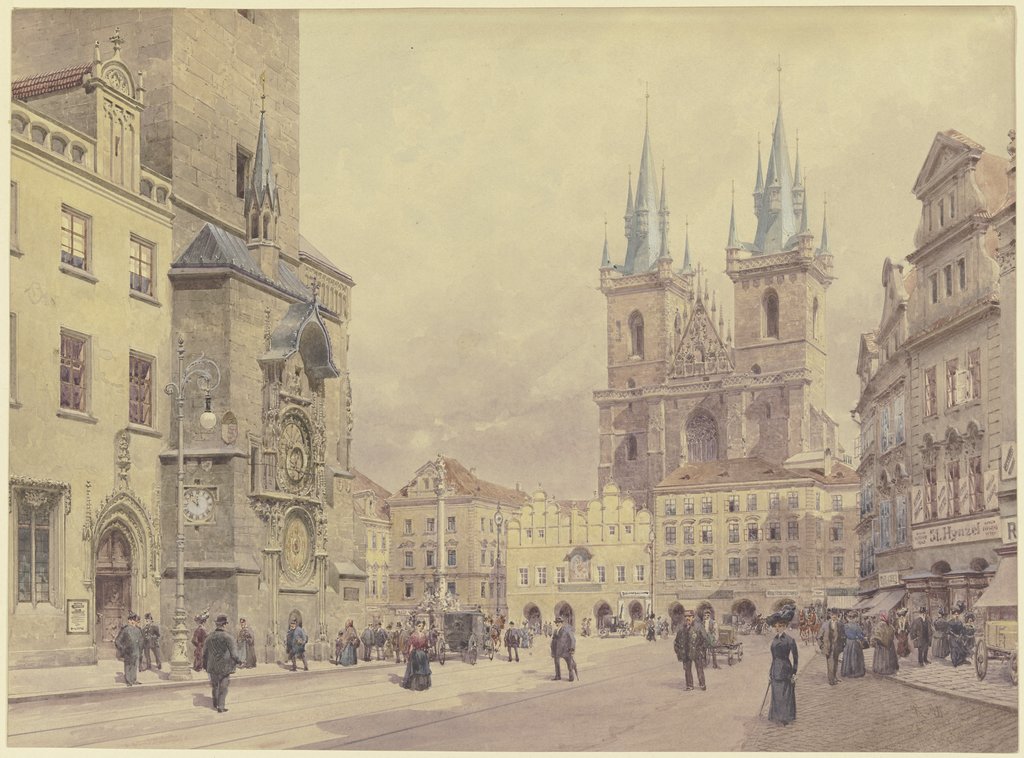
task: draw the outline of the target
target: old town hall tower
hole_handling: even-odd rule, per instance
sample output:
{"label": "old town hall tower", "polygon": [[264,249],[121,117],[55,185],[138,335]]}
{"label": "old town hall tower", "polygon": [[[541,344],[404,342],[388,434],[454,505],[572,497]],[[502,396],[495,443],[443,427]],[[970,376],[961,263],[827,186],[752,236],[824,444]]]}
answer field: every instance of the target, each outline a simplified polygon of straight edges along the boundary
{"label": "old town hall tower", "polygon": [[687,232],[682,267],[676,267],[670,251],[667,188],[663,168],[660,187],[654,169],[649,124],[645,131],[636,191],[629,183],[625,216],[626,253],[623,264],[612,264],[606,238],[601,267],[601,289],[607,300],[608,387],[593,394],[599,409],[600,456],[597,486],[612,480],[641,503],[650,502],[652,488],[679,465],[710,460],[756,457],[777,464],[800,452],[836,448],[836,422],[826,414],[826,292],[834,277],[825,219],[817,246],[811,234],[798,148],[794,166],[790,162],[780,100],[766,172],[759,155],[753,199],[757,225],[753,242],[739,241],[733,205],[726,248],[726,273],[734,284],[734,324],[728,324],[714,292],[710,292],[700,264],[693,265]]}

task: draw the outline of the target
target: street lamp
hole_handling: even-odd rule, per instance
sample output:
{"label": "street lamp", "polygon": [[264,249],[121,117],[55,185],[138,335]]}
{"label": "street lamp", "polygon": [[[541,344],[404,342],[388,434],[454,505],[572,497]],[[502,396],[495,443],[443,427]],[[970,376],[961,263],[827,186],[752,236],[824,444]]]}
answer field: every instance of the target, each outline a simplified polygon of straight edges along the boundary
{"label": "street lamp", "polygon": [[497,551],[495,567],[495,598],[496,602],[495,613],[496,616],[500,615],[501,607],[501,581],[502,577],[501,560],[501,535],[504,519],[499,506],[493,518],[497,532]]}
{"label": "street lamp", "polygon": [[650,598],[650,614],[653,615],[656,613],[655,608],[655,539],[656,535],[655,531],[652,527],[649,533],[649,541],[647,548],[650,554],[650,581],[651,585]]}
{"label": "street lamp", "polygon": [[210,392],[219,385],[220,372],[216,362],[202,355],[185,366],[184,360],[185,350],[183,337],[179,335],[177,345],[178,382],[166,384],[164,392],[175,399],[178,444],[177,473],[177,523],[176,546],[176,601],[172,634],[174,646],[170,663],[170,680],[191,680],[191,669],[186,650],[189,635],[186,625],[186,615],[184,593],[184,481],[185,476],[184,455],[184,413],[185,391],[189,382],[194,380],[197,388],[205,394],[205,409],[199,418],[200,427],[208,432],[216,426],[217,419],[211,408]]}

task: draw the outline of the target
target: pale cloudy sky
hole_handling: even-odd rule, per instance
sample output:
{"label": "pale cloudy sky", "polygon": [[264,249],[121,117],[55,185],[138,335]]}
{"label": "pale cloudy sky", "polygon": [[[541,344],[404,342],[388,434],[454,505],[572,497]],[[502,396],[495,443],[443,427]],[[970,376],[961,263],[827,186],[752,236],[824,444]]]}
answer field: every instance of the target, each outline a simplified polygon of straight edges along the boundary
{"label": "pale cloudy sky", "polygon": [[624,259],[623,215],[628,171],[640,163],[646,83],[654,160],[666,168],[671,216],[670,244],[680,263],[687,216],[692,250],[708,269],[731,318],[731,286],[724,274],[731,182],[735,180],[739,236],[751,240],[755,226],[752,205],[759,133],[768,150],[778,98],[777,55],[781,54],[784,120],[791,151],[799,137],[813,232],[819,234],[825,192],[837,278],[828,295],[829,409],[852,447],[858,335],[876,326],[881,308],[881,262],[909,254],[921,207],[910,191],[936,132],[954,127],[1004,157],[1014,113],[1012,8],[889,8],[424,11],[307,11],[301,16],[301,221],[304,234],[355,279],[350,359],[354,390],[355,466],[388,488],[398,488],[437,451],[455,457],[494,483],[543,488],[561,498],[589,498],[595,489],[598,458],[597,410],[591,392],[606,386],[605,302],[597,285],[606,216],[612,262]]}

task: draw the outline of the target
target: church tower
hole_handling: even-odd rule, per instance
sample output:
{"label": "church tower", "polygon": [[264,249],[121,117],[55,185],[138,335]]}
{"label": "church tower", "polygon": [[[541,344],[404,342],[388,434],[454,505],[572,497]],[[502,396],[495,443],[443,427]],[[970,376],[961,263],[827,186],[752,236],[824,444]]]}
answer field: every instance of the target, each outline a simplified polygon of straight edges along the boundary
{"label": "church tower", "polygon": [[[753,243],[738,241],[733,206],[726,252],[726,272],[734,284],[735,332],[735,356],[737,371],[779,378],[774,424],[765,405],[763,422],[773,430],[790,453],[835,447],[835,423],[825,414],[827,363],[826,330],[826,292],[834,279],[832,254],[829,247],[827,221],[823,212],[821,243],[815,248],[809,225],[804,183],[800,174],[799,146],[797,142],[796,171],[792,171],[780,99],[766,173],[762,180],[760,148],[754,195],[754,208],[757,224]],[[778,419],[780,408],[789,408],[784,429]]]}

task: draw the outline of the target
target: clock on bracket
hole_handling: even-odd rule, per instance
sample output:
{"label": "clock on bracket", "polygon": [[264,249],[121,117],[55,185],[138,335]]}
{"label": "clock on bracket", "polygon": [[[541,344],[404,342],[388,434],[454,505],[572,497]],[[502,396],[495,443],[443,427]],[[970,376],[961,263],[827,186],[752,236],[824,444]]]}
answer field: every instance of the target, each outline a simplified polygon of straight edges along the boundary
{"label": "clock on bracket", "polygon": [[309,424],[304,415],[297,411],[290,411],[283,416],[278,446],[278,482],[282,489],[295,493],[305,493],[311,483],[313,473],[312,450],[312,436]]}
{"label": "clock on bracket", "polygon": [[186,487],[184,494],[184,514],[186,523],[197,525],[212,523],[217,496],[215,488],[201,487]]}

